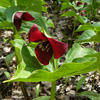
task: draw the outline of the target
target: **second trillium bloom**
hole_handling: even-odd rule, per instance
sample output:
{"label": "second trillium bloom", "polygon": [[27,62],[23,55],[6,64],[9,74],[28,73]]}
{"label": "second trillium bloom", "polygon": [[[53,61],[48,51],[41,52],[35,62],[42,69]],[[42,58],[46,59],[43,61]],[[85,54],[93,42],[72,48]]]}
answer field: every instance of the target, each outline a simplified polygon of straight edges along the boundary
{"label": "second trillium bloom", "polygon": [[61,42],[53,38],[48,37],[43,34],[43,33],[39,31],[37,26],[35,23],[30,30],[28,34],[29,36],[29,41],[33,42],[37,42],[40,43],[36,46],[35,51],[37,58],[43,65],[48,65],[51,58],[54,53],[54,58],[57,59],[61,57],[66,51],[68,47],[68,44],[66,43]]}
{"label": "second trillium bloom", "polygon": [[17,30],[19,30],[22,22],[23,20],[26,21],[31,21],[35,19],[36,18],[31,17],[33,16],[26,12],[16,12],[14,16],[14,24]]}

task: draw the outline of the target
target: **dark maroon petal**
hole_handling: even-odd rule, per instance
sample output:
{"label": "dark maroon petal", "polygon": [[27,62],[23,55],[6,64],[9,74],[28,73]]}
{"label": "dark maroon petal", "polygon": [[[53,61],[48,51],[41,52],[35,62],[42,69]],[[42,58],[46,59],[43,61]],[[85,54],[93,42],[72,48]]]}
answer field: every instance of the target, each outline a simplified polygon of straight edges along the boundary
{"label": "dark maroon petal", "polygon": [[14,24],[17,30],[19,30],[21,25],[22,21],[21,19],[14,19]]}
{"label": "dark maroon petal", "polygon": [[38,60],[44,65],[48,65],[51,58],[53,54],[53,52],[52,48],[48,51],[46,50],[42,51],[42,48],[39,48],[40,43],[35,49],[35,52]]}
{"label": "dark maroon petal", "polygon": [[82,4],[82,2],[77,2],[77,6],[83,5]]}
{"label": "dark maroon petal", "polygon": [[28,13],[23,13],[22,18],[23,20],[27,21],[31,21],[35,19],[36,18],[31,17],[33,16]]}
{"label": "dark maroon petal", "polygon": [[23,12],[16,12],[14,16],[14,19],[21,19],[21,18],[23,14]]}
{"label": "dark maroon petal", "polygon": [[66,43],[64,43],[52,38],[48,38],[49,41],[52,47],[54,54],[55,59],[57,59],[61,57],[66,51],[68,47],[68,44]]}
{"label": "dark maroon petal", "polygon": [[38,27],[35,23],[31,28],[28,34],[29,41],[34,42],[38,42],[44,40],[48,39],[44,36],[45,35],[38,30]]}

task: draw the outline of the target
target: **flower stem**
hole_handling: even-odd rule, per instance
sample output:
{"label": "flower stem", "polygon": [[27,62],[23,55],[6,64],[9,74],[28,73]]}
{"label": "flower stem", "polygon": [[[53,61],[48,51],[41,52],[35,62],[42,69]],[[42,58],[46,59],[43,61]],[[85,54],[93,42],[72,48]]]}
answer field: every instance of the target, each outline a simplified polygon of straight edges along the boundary
{"label": "flower stem", "polygon": [[51,93],[51,100],[55,100],[55,95],[56,85],[56,81],[54,81],[52,82]]}
{"label": "flower stem", "polygon": [[74,17],[74,24],[73,31],[71,39],[70,46],[71,46],[73,38],[75,31],[76,24],[75,15]]}
{"label": "flower stem", "polygon": [[30,100],[30,99],[26,90],[26,84],[24,82],[20,82],[20,86],[23,94],[24,96],[25,98],[26,96],[26,100]]}
{"label": "flower stem", "polygon": [[[56,85],[56,81],[54,81],[52,82],[51,91],[51,100],[55,100],[55,95]],[[54,66],[52,66],[54,70],[52,71],[56,71],[58,68],[58,63],[57,65],[58,60],[56,59],[54,59]]]}

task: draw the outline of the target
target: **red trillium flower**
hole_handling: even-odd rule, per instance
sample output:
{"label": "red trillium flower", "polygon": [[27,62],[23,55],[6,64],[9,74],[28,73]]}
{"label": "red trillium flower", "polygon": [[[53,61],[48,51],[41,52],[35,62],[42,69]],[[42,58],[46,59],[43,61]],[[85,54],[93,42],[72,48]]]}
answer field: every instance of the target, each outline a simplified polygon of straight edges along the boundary
{"label": "red trillium flower", "polygon": [[19,30],[22,22],[22,20],[27,21],[31,21],[35,19],[36,18],[31,17],[33,16],[26,12],[16,12],[14,16],[14,25],[15,25],[17,30]]}
{"label": "red trillium flower", "polygon": [[86,10],[82,10],[80,14],[82,16],[84,16],[86,12]]}
{"label": "red trillium flower", "polygon": [[82,4],[82,2],[77,2],[77,6],[83,5]]}
{"label": "red trillium flower", "polygon": [[37,57],[38,60],[44,65],[48,65],[51,58],[54,53],[54,58],[57,59],[61,57],[66,51],[68,47],[68,44],[66,43],[61,42],[53,38],[48,37],[43,34],[43,33],[39,31],[37,26],[35,23],[30,30],[28,34],[29,38],[29,41],[34,42],[38,42],[39,43],[36,47],[35,49],[35,53]]}

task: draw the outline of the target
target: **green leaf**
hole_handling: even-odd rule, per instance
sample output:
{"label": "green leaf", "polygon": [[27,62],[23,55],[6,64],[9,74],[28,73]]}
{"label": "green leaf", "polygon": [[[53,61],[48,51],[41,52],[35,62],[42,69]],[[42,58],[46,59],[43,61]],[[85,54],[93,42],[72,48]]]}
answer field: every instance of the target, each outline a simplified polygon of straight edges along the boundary
{"label": "green leaf", "polygon": [[100,94],[92,91],[86,91],[82,92],[78,95],[83,96],[85,96],[91,99],[92,100],[100,100]]}
{"label": "green leaf", "polygon": [[94,25],[93,27],[90,23],[86,23],[88,24],[81,25],[77,28],[75,32],[78,32],[88,30],[94,30]]}
{"label": "green leaf", "polygon": [[23,0],[25,1],[21,0],[17,0],[17,6],[21,6],[26,7],[25,10],[26,11],[30,11],[41,12],[42,6],[42,4],[40,0]]}
{"label": "green leaf", "polygon": [[42,97],[38,97],[32,100],[49,100],[50,98],[50,96],[40,96]]}
{"label": "green leaf", "polygon": [[76,11],[68,11],[64,13],[60,16],[76,16],[78,15],[74,12]]}
{"label": "green leaf", "polygon": [[71,7],[70,2],[69,0],[67,1],[69,2],[63,2],[61,6],[61,10],[63,10],[67,8]]}
{"label": "green leaf", "polygon": [[9,72],[5,71],[4,72],[4,73],[8,79],[10,76],[11,76]]}
{"label": "green leaf", "polygon": [[12,53],[6,56],[6,60],[5,58],[7,66],[9,65],[15,55],[15,52]]}
{"label": "green leaf", "polygon": [[0,29],[13,29],[13,26],[10,22],[6,21],[2,21],[4,22],[0,22]]}
{"label": "green leaf", "polygon": [[55,27],[51,19],[48,19],[47,21],[47,17],[43,17],[43,19],[46,25],[46,27],[53,27],[54,28]]}
{"label": "green leaf", "polygon": [[70,49],[65,57],[66,58],[65,62],[69,63],[73,61],[73,60],[77,58],[81,58],[87,55],[95,54],[96,52],[96,51],[90,48],[83,48],[77,43],[75,43],[71,49]]}
{"label": "green leaf", "polygon": [[77,39],[79,40],[76,40],[76,42],[84,40],[88,40],[95,35],[97,34],[92,30],[87,30],[85,31],[84,31],[82,35]]}
{"label": "green leaf", "polygon": [[83,23],[86,24],[88,20],[87,17],[80,16],[82,20]]}
{"label": "green leaf", "polygon": [[0,13],[1,11],[4,15],[6,8],[0,7]]}
{"label": "green leaf", "polygon": [[78,42],[86,42],[84,43],[89,42],[96,42],[100,43],[100,35],[96,35],[92,36],[90,39],[82,40],[78,40]]}
{"label": "green leaf", "polygon": [[42,11],[47,13],[47,8],[43,6],[42,7]]}
{"label": "green leaf", "polygon": [[6,8],[13,6],[15,6],[15,0],[0,0],[0,6]]}
{"label": "green leaf", "polygon": [[[100,68],[99,63],[100,65],[100,62],[97,63],[99,64],[95,64],[96,60],[95,61],[91,61],[83,63],[66,63],[61,66],[58,70],[54,72],[50,72],[40,69],[36,70],[32,72],[32,69],[31,72],[28,70],[27,70],[24,69],[22,68],[26,66],[21,63],[17,70],[18,73],[13,76],[10,80],[4,81],[5,82],[10,82],[15,81],[15,82],[19,81],[28,82],[33,82],[46,81],[50,81],[48,82],[54,81],[62,77],[66,76],[77,75],[89,72],[90,71],[96,70],[96,69]],[[98,54],[94,56],[100,55],[100,54]],[[95,65],[95,67],[91,66],[94,65]]]}
{"label": "green leaf", "polygon": [[86,81],[85,80],[86,76],[82,77],[78,82],[76,87],[76,91],[78,91],[81,87],[82,83]]}
{"label": "green leaf", "polygon": [[68,11],[64,13],[60,16],[72,16],[70,17],[75,16],[77,17],[77,21],[78,19],[81,23],[85,23],[85,22],[81,16],[77,15],[75,11]]}
{"label": "green leaf", "polygon": [[87,4],[92,4],[93,0],[82,0],[82,2],[89,3]]}

